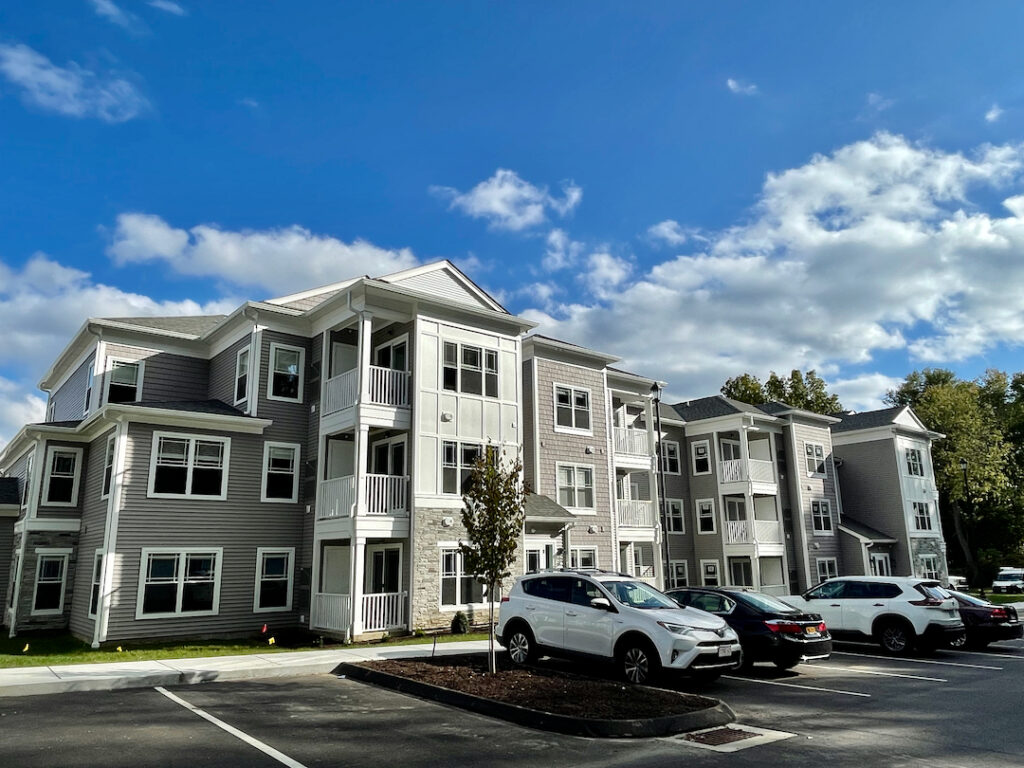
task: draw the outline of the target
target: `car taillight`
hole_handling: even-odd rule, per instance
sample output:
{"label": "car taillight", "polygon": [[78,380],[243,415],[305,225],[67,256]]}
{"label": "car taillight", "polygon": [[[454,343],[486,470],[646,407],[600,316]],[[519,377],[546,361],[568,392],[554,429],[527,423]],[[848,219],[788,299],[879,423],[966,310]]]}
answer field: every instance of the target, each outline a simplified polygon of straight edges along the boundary
{"label": "car taillight", "polygon": [[827,628],[825,622],[820,622],[818,626],[818,631],[823,633],[827,631]]}
{"label": "car taillight", "polygon": [[791,634],[802,634],[803,631],[800,625],[790,621],[776,620],[768,620],[763,623],[769,630],[776,633]]}
{"label": "car taillight", "polygon": [[508,602],[510,598],[508,597],[510,596],[502,596],[500,602],[503,603]]}
{"label": "car taillight", "polygon": [[926,598],[922,600],[912,600],[908,601],[911,605],[927,607],[941,607],[944,603],[944,601],[936,598]]}
{"label": "car taillight", "polygon": [[990,614],[990,618],[998,620],[1006,620],[1010,617],[1006,609],[1001,607],[992,609]]}

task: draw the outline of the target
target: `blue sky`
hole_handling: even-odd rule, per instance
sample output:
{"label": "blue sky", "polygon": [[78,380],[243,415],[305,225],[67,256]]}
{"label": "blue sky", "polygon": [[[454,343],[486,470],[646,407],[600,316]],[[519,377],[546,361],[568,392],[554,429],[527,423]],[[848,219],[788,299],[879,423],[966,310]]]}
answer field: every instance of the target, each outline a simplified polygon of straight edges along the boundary
{"label": "blue sky", "polygon": [[679,398],[713,393],[729,375],[815,366],[853,408],[876,406],[887,387],[914,368],[941,364],[973,377],[991,365],[1016,371],[1024,328],[1024,212],[1024,152],[1021,30],[1024,8],[1009,4],[859,3],[305,3],[201,4],[186,0],[69,0],[0,7],[0,356],[0,443],[41,409],[34,382],[85,317],[211,311],[350,276],[448,257],[518,313],[543,321],[542,331],[621,355],[627,367],[667,380]]}

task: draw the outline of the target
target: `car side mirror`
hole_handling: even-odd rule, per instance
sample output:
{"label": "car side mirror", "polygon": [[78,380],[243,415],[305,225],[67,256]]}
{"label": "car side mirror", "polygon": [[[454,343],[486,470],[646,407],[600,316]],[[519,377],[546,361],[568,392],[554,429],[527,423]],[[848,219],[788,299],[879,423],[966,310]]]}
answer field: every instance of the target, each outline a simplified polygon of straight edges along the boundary
{"label": "car side mirror", "polygon": [[607,598],[601,597],[593,598],[590,602],[591,607],[608,611],[612,611],[612,607],[610,602]]}

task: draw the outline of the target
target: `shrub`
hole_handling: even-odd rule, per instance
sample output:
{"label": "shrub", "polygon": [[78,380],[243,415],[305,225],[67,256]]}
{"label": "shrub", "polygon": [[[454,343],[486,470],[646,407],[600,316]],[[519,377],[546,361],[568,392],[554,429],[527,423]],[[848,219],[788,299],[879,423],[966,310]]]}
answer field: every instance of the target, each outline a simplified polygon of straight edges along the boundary
{"label": "shrub", "polygon": [[467,617],[464,612],[458,611],[453,618],[451,624],[451,630],[452,634],[467,634],[469,630],[469,622]]}

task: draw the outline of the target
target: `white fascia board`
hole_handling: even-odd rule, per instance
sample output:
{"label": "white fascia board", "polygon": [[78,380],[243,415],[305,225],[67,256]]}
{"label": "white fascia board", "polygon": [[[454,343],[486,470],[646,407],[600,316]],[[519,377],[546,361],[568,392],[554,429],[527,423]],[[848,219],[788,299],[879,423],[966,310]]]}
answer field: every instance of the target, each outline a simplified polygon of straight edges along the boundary
{"label": "white fascia board", "polygon": [[[57,369],[65,367],[65,358],[71,354],[76,347],[86,347],[95,344],[95,335],[89,332],[90,320],[86,320],[75,334],[58,355],[36,386],[43,391],[49,391],[50,383],[54,376]],[[93,337],[88,341],[83,341],[87,337]]]}
{"label": "white fascia board", "polygon": [[744,412],[695,421],[685,422],[685,435],[690,436],[708,434],[717,431],[733,431],[741,429],[746,421],[751,419],[764,431],[770,431],[780,434],[782,430],[782,420],[766,414],[760,415]]}
{"label": "white fascia board", "polygon": [[190,427],[218,428],[227,431],[251,434],[262,434],[265,429],[272,424],[273,420],[239,416],[181,411],[157,408],[108,404],[103,409],[110,416],[119,417],[127,421],[151,424]]}
{"label": "white fascia board", "polygon": [[832,432],[832,440],[833,446],[837,446],[895,439],[896,433],[896,429],[892,424],[880,427],[876,427],[860,430],[851,430],[838,433]]}
{"label": "white fascia board", "polygon": [[518,329],[516,335],[536,327],[538,323],[505,312],[473,307],[469,305],[457,304],[427,293],[371,279],[363,279],[365,288],[409,299],[426,306],[443,308],[447,312],[467,315],[478,318],[485,318],[496,324],[510,325]]}

